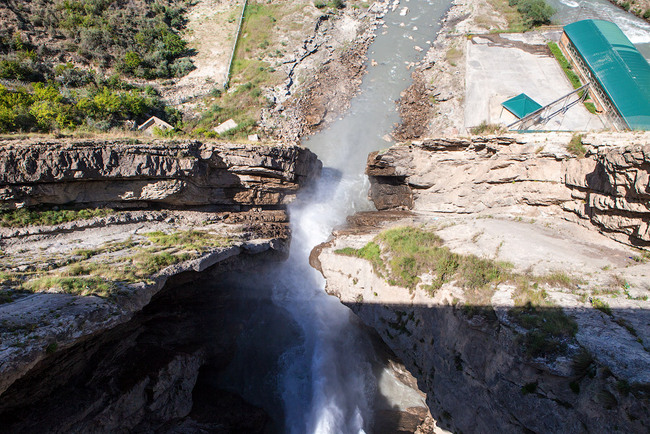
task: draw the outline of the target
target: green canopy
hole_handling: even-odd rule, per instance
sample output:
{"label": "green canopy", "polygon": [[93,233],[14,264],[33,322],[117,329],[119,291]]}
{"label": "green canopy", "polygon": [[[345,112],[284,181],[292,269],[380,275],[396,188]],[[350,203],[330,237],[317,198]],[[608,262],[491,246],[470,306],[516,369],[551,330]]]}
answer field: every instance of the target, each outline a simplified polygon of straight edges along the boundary
{"label": "green canopy", "polygon": [[534,112],[542,107],[541,105],[532,99],[524,93],[522,93],[506,101],[501,104],[504,108],[520,119]]}
{"label": "green canopy", "polygon": [[582,20],[564,27],[565,33],[591,70],[595,78],[599,83],[628,126],[632,129],[650,130],[650,65],[618,27],[613,23],[600,20]]}

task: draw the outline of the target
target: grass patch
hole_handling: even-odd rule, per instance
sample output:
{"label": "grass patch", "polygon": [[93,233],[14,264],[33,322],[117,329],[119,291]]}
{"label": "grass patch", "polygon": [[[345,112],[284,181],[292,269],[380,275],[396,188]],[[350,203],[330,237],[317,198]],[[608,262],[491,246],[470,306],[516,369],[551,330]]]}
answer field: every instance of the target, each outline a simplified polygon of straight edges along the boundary
{"label": "grass patch", "polygon": [[48,276],[35,279],[27,282],[22,285],[22,289],[34,292],[39,292],[47,290],[59,290],[69,294],[85,296],[94,295],[104,297],[109,296],[115,287],[113,283],[98,277],[76,277],[54,276]]}
{"label": "grass patch", "polygon": [[456,66],[458,61],[461,59],[463,54],[462,51],[455,47],[452,47],[447,51],[445,56],[447,61],[450,65],[455,67]]}
{"label": "grass patch", "polygon": [[431,295],[445,283],[454,280],[468,292],[468,297],[477,302],[489,302],[494,286],[506,278],[511,265],[469,255],[461,255],[453,253],[446,247],[442,246],[442,240],[436,233],[413,227],[401,227],[387,230],[378,235],[376,239],[360,249],[344,248],[335,253],[367,259],[373,264],[373,268],[391,284],[408,288],[412,292],[421,281],[421,276],[427,272],[433,274],[433,283],[423,286]]}
{"label": "grass patch", "polygon": [[[576,89],[582,86],[580,78],[574,71],[571,65],[562,52],[558,45],[554,42],[548,42],[547,46],[560,65],[571,85]],[[592,114],[596,114],[597,111],[594,103],[585,101],[584,104],[585,108]],[[579,93],[579,97],[583,97],[584,90]]]}
{"label": "grass patch", "polygon": [[592,303],[593,307],[610,316],[612,316],[612,311],[610,307],[607,302],[605,302],[598,298],[593,298],[593,299]]}
{"label": "grass patch", "polygon": [[485,121],[482,121],[479,125],[469,128],[470,133],[474,135],[489,134],[496,134],[500,133],[504,131],[504,126],[497,124],[489,124]]}
{"label": "grass patch", "polygon": [[374,242],[370,242],[360,249],[356,249],[348,247],[334,251],[335,253],[347,256],[351,256],[365,259],[371,262],[373,269],[378,275],[382,276],[385,271],[385,264],[381,257],[381,250],[378,244]]}
{"label": "grass patch", "polygon": [[569,285],[574,281],[564,273],[553,273],[547,276],[538,277],[527,275],[515,276],[516,288],[514,294],[515,307],[509,311],[509,317],[518,325],[526,329],[526,333],[518,339],[529,357],[539,357],[564,351],[566,347],[566,340],[572,338],[578,330],[577,323],[563,312],[561,308],[555,307],[549,299],[546,291],[539,288],[539,284],[543,283],[553,286]]}
{"label": "grass patch", "polygon": [[103,217],[115,213],[114,209],[101,208],[74,210],[30,210],[25,208],[16,210],[8,210],[0,211],[0,226],[14,228],[43,225],[56,225],[72,221],[83,220],[99,217]]}
{"label": "grass patch", "polygon": [[154,244],[165,247],[172,247],[187,250],[191,250],[202,251],[214,247],[224,247],[229,245],[231,241],[227,238],[215,235],[207,232],[193,230],[181,231],[168,234],[158,231],[144,234]]}
{"label": "grass patch", "polygon": [[567,146],[567,151],[579,158],[583,158],[586,154],[586,149],[582,142],[582,137],[584,136],[578,134],[574,134],[571,139]]}
{"label": "grass patch", "polygon": [[510,5],[509,0],[488,0],[494,9],[507,20],[507,29],[502,29],[517,32],[524,31],[528,29],[523,16],[514,5]]}
{"label": "grass patch", "polygon": [[271,3],[259,1],[249,1],[244,14],[241,31],[231,69],[230,80],[231,91],[214,93],[211,106],[198,121],[189,125],[194,136],[216,137],[213,127],[231,118],[238,124],[237,128],[229,131],[220,136],[238,139],[245,138],[256,131],[256,120],[260,118],[261,110],[273,104],[264,95],[263,89],[280,84],[283,79],[276,70],[278,59],[285,55],[285,50],[281,43],[279,37],[290,23],[284,22],[284,18],[301,9],[306,3],[279,2]]}
{"label": "grass patch", "polygon": [[[361,249],[346,248],[335,251],[340,254],[364,258],[370,261],[377,272],[391,284],[404,287],[412,291],[419,286],[431,295],[446,283],[453,282],[464,290],[466,300],[462,308],[463,312],[470,317],[477,314],[490,318],[495,317],[491,305],[491,299],[497,286],[502,283],[513,283],[516,288],[514,295],[515,307],[509,313],[511,319],[526,331],[519,339],[526,354],[535,357],[554,354],[566,350],[566,342],[574,336],[578,328],[576,322],[548,299],[548,295],[540,285],[574,288],[579,279],[562,272],[556,272],[543,276],[513,273],[511,264],[471,255],[456,254],[443,245],[442,239],[435,233],[415,227],[398,227],[381,232],[376,238]],[[422,284],[422,279],[425,274],[431,275],[432,283]]]}
{"label": "grass patch", "polygon": [[574,89],[579,88],[582,84],[577,74],[573,70],[572,66],[563,54],[561,50],[558,45],[554,42],[548,42],[547,46],[558,62]]}

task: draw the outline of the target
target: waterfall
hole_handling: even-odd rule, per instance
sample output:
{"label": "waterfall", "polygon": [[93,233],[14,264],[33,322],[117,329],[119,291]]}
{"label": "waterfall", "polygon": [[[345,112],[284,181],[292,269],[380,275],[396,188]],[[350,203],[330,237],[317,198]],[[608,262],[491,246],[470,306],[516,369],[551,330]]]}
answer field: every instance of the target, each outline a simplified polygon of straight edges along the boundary
{"label": "waterfall", "polygon": [[292,242],[289,260],[275,271],[273,301],[288,311],[302,329],[303,341],[284,353],[279,387],[284,403],[287,433],[364,433],[371,427],[373,401],[378,386],[371,367],[372,351],[367,337],[357,324],[354,315],[335,298],[324,293],[325,282],[321,275],[308,264],[309,254],[315,246],[327,240],[335,226],[343,224],[347,215],[373,208],[367,199],[368,183],[364,170],[368,153],[391,145],[383,138],[399,120],[395,102],[410,83],[410,71],[406,65],[420,60],[422,56],[414,46],[426,47],[426,41],[434,41],[439,27],[438,22],[448,7],[448,2],[420,1],[408,3],[409,13],[402,17],[396,10],[385,17],[386,27],[378,28],[378,36],[368,51],[368,57],[376,62],[376,66],[369,66],[359,94],[344,117],[328,129],[306,140],[304,144],[319,155],[325,166],[323,175],[316,185],[301,194],[297,202],[290,207],[292,227]]}

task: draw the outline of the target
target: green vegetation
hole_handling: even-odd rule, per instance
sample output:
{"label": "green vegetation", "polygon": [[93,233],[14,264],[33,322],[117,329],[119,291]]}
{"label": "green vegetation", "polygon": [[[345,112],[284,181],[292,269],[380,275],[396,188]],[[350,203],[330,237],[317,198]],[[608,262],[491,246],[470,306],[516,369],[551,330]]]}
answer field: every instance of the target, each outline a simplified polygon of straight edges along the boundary
{"label": "green vegetation", "polygon": [[385,271],[385,266],[383,261],[381,258],[381,250],[378,244],[374,242],[370,242],[360,249],[355,249],[347,247],[343,249],[337,250],[334,252],[336,253],[348,256],[353,256],[365,259],[371,262],[376,273],[381,276]]}
{"label": "green vegetation", "polygon": [[[574,72],[572,66],[565,57],[557,44],[553,42],[548,42],[549,49],[556,59],[557,60],[574,89],[576,89],[582,86],[579,76]],[[592,102],[585,101],[584,103],[585,107],[590,113],[594,114],[597,112],[595,104]],[[585,91],[584,90],[579,93],[579,97],[582,97]]]}
{"label": "green vegetation", "polygon": [[[378,274],[384,276],[390,284],[404,286],[412,292],[421,281],[421,276],[429,271],[433,276],[433,283],[423,286],[431,295],[444,284],[453,280],[467,291],[468,296],[477,303],[487,303],[493,291],[494,285],[506,278],[510,264],[479,258],[473,255],[461,255],[453,253],[446,247],[442,246],[442,240],[435,233],[412,227],[402,227],[384,231],[372,242],[360,249],[347,248],[335,251],[336,253],[364,258],[370,261]],[[388,259],[388,265],[382,257],[382,252]]]}
{"label": "green vegetation", "polygon": [[48,290],[60,290],[66,293],[70,294],[87,296],[88,295],[93,295],[105,297],[109,295],[114,288],[114,284],[104,279],[97,277],[75,277],[53,276],[48,276],[31,280],[22,285],[22,289],[34,292]]}
{"label": "green vegetation", "polygon": [[530,28],[545,24],[550,24],[552,15],[557,11],[549,5],[543,0],[509,0],[509,5],[516,7],[518,12],[524,17],[526,25]]}
{"label": "green vegetation", "polygon": [[[106,131],[124,126],[124,121],[141,122],[153,114],[174,125],[180,125],[180,113],[164,104],[152,86],[135,86],[122,81],[122,77],[149,79],[181,77],[194,68],[188,56],[193,54],[178,34],[185,25],[185,10],[188,0],[149,1],[145,0],[116,1],[112,0],[74,0],[56,1],[40,0],[11,5],[0,5],[0,12],[9,7],[12,13],[2,15],[12,17],[0,29],[0,79],[11,80],[0,86],[0,133],[65,131],[81,129],[91,131]],[[104,74],[109,71],[118,73],[109,77]]]}
{"label": "green vegetation", "polygon": [[568,151],[579,158],[583,158],[586,154],[586,149],[581,141],[583,136],[578,134],[574,134],[571,139],[567,146],[567,151]]}
{"label": "green vegetation", "polygon": [[497,124],[489,124],[485,121],[483,121],[477,126],[469,128],[470,133],[474,135],[487,134],[496,134],[500,133],[504,131],[504,126]]}
{"label": "green vegetation", "polygon": [[49,132],[53,130],[73,130],[81,127],[90,130],[107,131],[112,128],[120,127],[125,120],[142,120],[151,115],[158,115],[172,124],[180,122],[180,113],[170,107],[166,107],[152,87],[138,88],[121,81],[116,76],[106,80],[100,79],[80,89],[70,89],[55,83],[46,84],[38,83],[12,90],[0,84],[0,133],[15,132]]}
{"label": "green vegetation", "polygon": [[[144,244],[139,246],[131,239],[119,242],[108,243],[95,249],[79,249],[71,252],[77,260],[73,262],[65,262],[57,273],[26,273],[20,276],[5,272],[0,272],[0,283],[20,289],[33,292],[51,290],[56,290],[77,295],[93,295],[108,297],[120,288],[120,284],[145,281],[166,267],[195,258],[202,252],[213,248],[226,246],[231,243],[230,239],[205,232],[190,230],[167,234],[160,232],[145,233],[147,239]],[[102,260],[96,257],[101,254],[115,253],[133,247],[133,252],[118,253]]]}
{"label": "green vegetation", "polygon": [[554,56],[560,65],[569,80],[574,88],[575,89],[579,88],[582,84],[577,74],[573,70],[571,65],[565,57],[559,47],[555,42],[548,42],[548,46],[551,52]]}
{"label": "green vegetation", "polygon": [[210,233],[193,230],[177,232],[168,234],[158,231],[144,234],[152,243],[165,247],[172,247],[187,250],[194,250],[201,251],[213,247],[223,247],[229,245],[231,241],[227,238],[216,236]]}
{"label": "green vegetation", "polygon": [[317,0],[315,1],[314,2],[314,6],[319,9],[322,9],[328,7],[337,9],[341,9],[346,7],[345,1],[341,0],[335,0],[327,2],[326,2],[322,0]]}
{"label": "green vegetation", "polygon": [[105,216],[116,212],[111,209],[102,208],[74,210],[46,210],[44,211],[24,209],[0,211],[0,226],[14,228],[41,225],[55,225],[67,222]]}
{"label": "green vegetation", "polygon": [[455,47],[450,47],[452,48],[449,48],[445,55],[445,57],[447,61],[450,65],[455,67],[457,63],[462,57],[463,54],[462,51]]}
{"label": "green vegetation", "polygon": [[[505,17],[508,23],[508,31],[519,32],[529,30],[534,27],[544,24],[550,24],[550,18],[556,11],[543,0],[489,0],[492,5],[501,16]],[[486,19],[480,16],[478,21]]]}
{"label": "green vegetation", "polygon": [[227,132],[221,137],[245,138],[249,134],[253,133],[262,109],[273,104],[263,95],[262,88],[279,84],[282,79],[274,68],[277,59],[285,54],[279,42],[278,20],[295,11],[302,5],[280,2],[272,3],[253,1],[249,2],[244,14],[240,37],[238,41],[231,69],[230,92],[214,92],[210,108],[203,113],[201,118],[189,125],[195,136],[216,137],[216,133],[212,131],[212,127],[232,118],[239,126]]}
{"label": "green vegetation", "polygon": [[592,300],[593,307],[597,309],[610,316],[612,315],[612,312],[610,307],[607,302],[602,301],[598,298],[593,298],[593,302]]}
{"label": "green vegetation", "polygon": [[[112,0],[21,1],[20,7],[3,6],[13,12],[16,21],[0,30],[0,74],[3,78],[46,82],[55,78],[56,60],[73,55],[83,64],[107,68],[115,67],[124,74],[147,79],[179,77],[188,73],[193,67],[188,57],[191,53],[178,33],[186,25],[185,8],[190,2],[186,0],[149,1],[145,0],[116,1]],[[23,34],[15,31],[16,27],[22,29]]]}
{"label": "green vegetation", "polygon": [[[418,285],[432,295],[444,284],[450,282],[464,289],[466,301],[461,310],[470,317],[477,314],[490,318],[495,317],[490,305],[496,287],[502,283],[514,284],[516,289],[514,295],[515,307],[510,310],[509,315],[514,322],[526,331],[518,340],[527,355],[531,357],[547,356],[564,351],[567,343],[577,332],[577,323],[548,299],[548,293],[539,285],[546,285],[574,289],[579,280],[562,272],[555,272],[541,276],[513,273],[511,264],[471,255],[455,254],[443,245],[440,237],[431,231],[412,227],[398,227],[381,232],[376,238],[361,249],[343,248],[335,253],[363,258],[371,262],[376,273],[393,285],[398,285],[413,291]],[[424,274],[430,275],[431,283],[421,284]],[[457,299],[453,304],[459,304]]]}

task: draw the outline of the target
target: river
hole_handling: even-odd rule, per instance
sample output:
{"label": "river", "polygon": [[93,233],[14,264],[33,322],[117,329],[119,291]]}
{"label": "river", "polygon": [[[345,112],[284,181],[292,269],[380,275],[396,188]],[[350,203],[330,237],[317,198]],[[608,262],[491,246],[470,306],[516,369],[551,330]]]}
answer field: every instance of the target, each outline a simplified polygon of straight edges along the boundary
{"label": "river", "polygon": [[[302,193],[290,209],[292,228],[292,242],[289,259],[285,263],[250,272],[244,277],[237,272],[226,281],[256,296],[245,308],[256,310],[239,341],[238,354],[221,378],[220,386],[238,392],[248,401],[263,408],[271,415],[283,414],[285,419],[277,424],[289,433],[362,433],[372,430],[373,413],[383,404],[395,407],[413,405],[422,400],[415,392],[399,385],[375,353],[369,338],[352,313],[335,298],[324,293],[325,280],[308,263],[309,254],[315,246],[327,240],[334,228],[344,223],[347,215],[373,208],[367,198],[368,185],[364,172],[368,153],[392,145],[384,138],[399,120],[395,102],[401,93],[411,82],[409,64],[419,61],[440,28],[439,21],[450,5],[450,1],[401,1],[397,10],[387,14],[367,55],[374,66],[369,65],[359,93],[344,116],[329,128],[304,140],[303,144],[317,154],[324,164],[323,175],[316,185]],[[556,4],[561,0],[550,0],[558,10],[556,19],[564,23],[591,16],[586,11],[599,11],[610,3],[599,0],[581,7],[581,14],[574,14],[571,6]],[[615,14],[616,20],[636,43],[644,38],[634,34],[636,24],[628,26],[628,16]],[[268,295],[259,292],[262,287],[271,289]],[[406,15],[399,14],[404,6],[410,8]],[[264,342],[265,348],[260,354],[260,342]]]}
{"label": "river", "polygon": [[[410,83],[412,69],[406,66],[420,60],[440,28],[439,21],[449,7],[450,0],[402,1],[397,9],[387,14],[367,55],[375,66],[369,66],[358,95],[344,117],[325,130],[305,140],[303,144],[316,153],[324,164],[323,175],[314,187],[304,192],[290,208],[292,227],[292,242],[289,259],[282,265],[251,273],[242,281],[241,276],[233,276],[233,282],[251,292],[264,283],[271,284],[273,305],[258,303],[256,318],[267,317],[286,318],[286,323],[258,326],[252,325],[240,342],[238,355],[222,378],[221,386],[230,388],[273,415],[281,406],[284,417],[283,431],[294,433],[361,433],[371,430],[374,409],[382,405],[392,407],[425,405],[422,397],[393,378],[374,351],[371,341],[350,310],[324,291],[324,278],[308,264],[309,253],[318,244],[326,241],[335,227],[344,223],[347,215],[373,208],[367,198],[368,185],[364,172],[367,153],[392,145],[381,137],[389,133],[399,118],[395,102]],[[264,357],[265,366],[251,366],[250,360],[261,360],[252,342],[270,342],[273,335],[276,348],[269,352],[280,356],[276,363],[272,357]],[[299,337],[293,341],[278,338],[278,334],[295,334]],[[408,13],[401,15],[403,7],[409,7]],[[282,402],[272,401],[275,393]]]}

